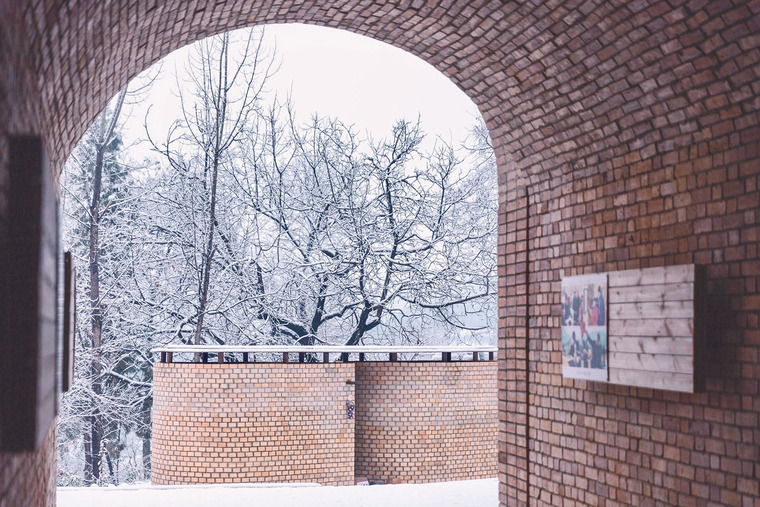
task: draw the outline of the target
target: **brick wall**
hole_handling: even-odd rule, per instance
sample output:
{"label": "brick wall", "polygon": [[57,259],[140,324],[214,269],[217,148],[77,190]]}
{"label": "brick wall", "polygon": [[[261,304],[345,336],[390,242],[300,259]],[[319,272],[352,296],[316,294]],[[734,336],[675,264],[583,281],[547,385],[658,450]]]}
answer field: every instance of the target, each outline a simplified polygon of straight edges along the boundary
{"label": "brick wall", "polygon": [[[760,61],[760,5],[757,0],[712,1],[698,0],[591,0],[587,2],[455,0],[350,2],[346,0],[217,2],[210,0],[67,2],[60,0],[0,1],[0,134],[42,134],[57,171],[91,120],[130,77],[175,48],[206,35],[253,23],[306,21],[355,31],[397,45],[419,56],[449,76],[477,103],[489,126],[499,164],[499,327],[500,498],[503,505],[597,504],[640,503],[651,505],[757,504],[760,451],[760,261],[758,257]],[[690,395],[564,380],[560,376],[559,325],[561,276],[692,262],[706,265],[711,302],[710,359],[705,393]],[[6,194],[0,195],[0,235],[4,227]],[[7,172],[0,166],[0,193]]]}
{"label": "brick wall", "polygon": [[443,362],[379,362],[357,363],[356,412],[356,474],[372,480],[397,480],[414,483],[485,478],[497,476],[497,404],[496,361],[475,363]]}
{"label": "brick wall", "polygon": [[[397,479],[407,483],[494,477],[497,471],[496,452],[496,362],[462,363],[417,362],[411,363],[369,362],[363,363],[291,364],[266,363],[240,364],[156,363],[154,367],[152,478],[154,484],[245,482],[315,482],[331,485],[353,484],[355,475],[380,480]],[[354,419],[348,419],[346,402],[354,403]],[[345,382],[356,378],[356,387]]]}
{"label": "brick wall", "polygon": [[156,363],[154,367],[153,439],[152,444],[152,483],[158,484],[230,483],[241,482],[317,482],[329,485],[354,484],[354,421],[347,418],[346,402],[354,400],[354,387],[345,382],[354,375],[352,364],[248,364]]}
{"label": "brick wall", "polygon": [[35,452],[13,453],[6,453],[0,452],[0,507],[54,507],[56,503],[55,497],[57,468],[56,463],[56,429],[53,423],[47,432],[39,448]]}
{"label": "brick wall", "polygon": [[[534,85],[513,96],[504,118],[511,127],[503,148],[514,158],[502,175],[500,226],[500,324],[502,425],[501,445],[502,503],[509,505],[760,505],[760,262],[758,247],[760,216],[760,85],[760,2],[649,2],[584,3],[566,26],[550,12],[535,11],[545,21],[517,46],[524,50],[503,63],[507,75]],[[689,263],[705,265],[708,279],[708,362],[703,393],[687,394],[562,379],[560,353],[560,293],[562,276]]]}

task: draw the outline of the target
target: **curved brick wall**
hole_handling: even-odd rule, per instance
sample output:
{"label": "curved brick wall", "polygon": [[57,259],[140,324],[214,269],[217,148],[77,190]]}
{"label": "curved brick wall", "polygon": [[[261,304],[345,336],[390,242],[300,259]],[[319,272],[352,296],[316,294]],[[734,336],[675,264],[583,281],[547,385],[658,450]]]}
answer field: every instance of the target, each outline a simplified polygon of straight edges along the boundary
{"label": "curved brick wall", "polygon": [[[317,482],[330,485],[353,484],[354,476],[383,481],[424,482],[495,477],[497,473],[497,364],[492,362],[379,362],[315,364],[279,363],[234,364],[158,363],[154,365],[152,480],[154,484],[175,484],[237,482]],[[354,402],[355,419],[348,419],[346,402]],[[346,384],[346,380],[356,378],[356,387]]]}
{"label": "curved brick wall", "polygon": [[383,362],[357,363],[356,407],[356,474],[374,480],[410,482],[415,483],[495,477],[498,471],[497,454],[497,363],[492,362]]}
{"label": "curved brick wall", "polygon": [[347,419],[346,402],[354,399],[354,388],[345,381],[354,374],[352,364],[248,364],[156,363],[154,369],[153,441],[152,446],[152,483],[157,484],[226,483],[245,482],[317,482],[328,485],[345,485],[354,483],[354,420]]}

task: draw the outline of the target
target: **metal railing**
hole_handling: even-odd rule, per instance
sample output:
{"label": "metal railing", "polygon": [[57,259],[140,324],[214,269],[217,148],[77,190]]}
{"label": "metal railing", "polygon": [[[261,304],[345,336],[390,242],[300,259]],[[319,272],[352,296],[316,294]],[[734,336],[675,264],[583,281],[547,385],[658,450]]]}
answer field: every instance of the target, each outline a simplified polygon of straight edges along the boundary
{"label": "metal railing", "polygon": [[441,361],[446,362],[468,360],[474,361],[494,360],[498,347],[486,345],[466,345],[396,346],[345,346],[327,345],[305,346],[291,346],[199,345],[171,345],[154,348],[150,352],[160,354],[160,363],[185,362],[177,360],[189,354],[193,357],[192,362],[198,361],[208,363],[212,357],[216,356],[216,363],[295,362],[318,362],[329,363],[331,356],[343,362],[378,360],[387,356],[389,362],[408,361]]}

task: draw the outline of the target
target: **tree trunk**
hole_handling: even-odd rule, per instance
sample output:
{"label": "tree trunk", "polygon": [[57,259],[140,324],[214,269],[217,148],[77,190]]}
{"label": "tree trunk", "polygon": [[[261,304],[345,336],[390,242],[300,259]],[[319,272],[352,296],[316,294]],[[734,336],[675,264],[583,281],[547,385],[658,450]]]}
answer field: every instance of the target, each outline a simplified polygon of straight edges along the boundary
{"label": "tree trunk", "polygon": [[[225,37],[220,55],[221,64],[218,79],[218,95],[215,100],[214,133],[214,149],[211,159],[211,192],[209,206],[209,228],[207,237],[199,302],[198,316],[193,343],[197,345],[201,344],[201,337],[205,312],[207,308],[211,267],[215,251],[214,238],[216,215],[217,184],[220,159],[222,155],[222,139],[224,135],[224,125],[226,114],[228,85],[226,71],[227,65],[228,43]],[[195,362],[200,362],[201,353],[195,353],[194,358]]]}
{"label": "tree trunk", "polygon": [[[199,305],[198,316],[194,337],[194,344],[197,345],[201,344],[201,336],[205,312],[207,306],[211,268],[213,257],[215,252],[214,239],[214,225],[216,220],[215,215],[219,157],[217,152],[215,153],[212,166],[212,176],[211,195],[209,207],[209,229],[207,237],[206,252],[204,256],[204,261],[202,282]],[[195,353],[195,362],[200,361],[200,353]],[[217,149],[219,142],[217,139]]]}
{"label": "tree trunk", "polygon": [[[99,247],[100,206],[102,187],[102,181],[105,151],[110,141],[121,110],[126,93],[126,89],[120,93],[112,118],[106,127],[105,116],[100,119],[100,134],[97,146],[90,205],[89,242],[90,308],[92,357],[90,365],[90,373],[92,380],[92,389],[95,400],[99,398],[102,393],[102,330],[103,326],[102,305],[100,301]],[[89,458],[87,455],[88,447],[85,448],[86,454],[85,459],[91,468],[91,475],[90,480],[97,482],[99,477],[102,430],[102,420],[99,408],[97,404],[93,407],[93,415],[89,417],[90,435]]]}
{"label": "tree trunk", "polygon": [[[84,486],[90,486],[94,481],[94,476],[92,466],[92,451],[91,439],[92,437],[91,432],[86,430],[84,433],[84,448],[85,452],[84,471]],[[92,424],[92,417],[88,417],[86,420],[89,428]]]}
{"label": "tree trunk", "polygon": [[144,435],[142,441],[142,460],[144,472],[143,479],[150,480],[151,462],[151,437],[148,435]]}
{"label": "tree trunk", "polygon": [[[92,379],[92,390],[96,400],[102,393],[101,377],[102,373],[102,317],[99,288],[99,208],[101,193],[104,150],[104,143],[101,142],[97,149],[93,181],[93,192],[90,206],[89,241],[90,308],[92,359],[90,365],[90,375]],[[91,464],[92,480],[98,482],[100,467],[101,418],[96,405],[93,414],[90,418],[90,455],[88,460]],[[101,137],[105,134],[103,129],[105,121],[101,120]]]}

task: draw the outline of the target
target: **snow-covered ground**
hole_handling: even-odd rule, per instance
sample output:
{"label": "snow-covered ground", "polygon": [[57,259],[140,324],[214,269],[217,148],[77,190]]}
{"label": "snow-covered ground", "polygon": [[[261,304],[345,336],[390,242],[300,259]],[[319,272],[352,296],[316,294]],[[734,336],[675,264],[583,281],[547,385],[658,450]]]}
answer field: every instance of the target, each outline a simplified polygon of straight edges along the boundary
{"label": "snow-covered ground", "polygon": [[58,487],[58,507],[105,506],[109,507],[158,506],[206,507],[217,506],[232,507],[236,506],[279,507],[297,506],[322,507],[465,507],[496,506],[498,502],[498,479],[476,480],[413,485],[409,484],[372,486],[324,487],[312,484],[302,485],[252,485],[204,486],[184,486],[166,487],[145,485],[102,488],[82,488]]}

